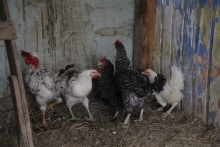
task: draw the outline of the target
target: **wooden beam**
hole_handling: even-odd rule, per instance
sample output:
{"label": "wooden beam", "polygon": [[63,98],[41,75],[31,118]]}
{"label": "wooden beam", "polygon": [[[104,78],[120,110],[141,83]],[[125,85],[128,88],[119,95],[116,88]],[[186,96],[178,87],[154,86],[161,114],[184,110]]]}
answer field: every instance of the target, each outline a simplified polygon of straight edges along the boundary
{"label": "wooden beam", "polygon": [[[6,49],[9,62],[10,70],[12,77],[9,77],[10,82],[11,94],[13,98],[14,102],[14,106],[17,122],[18,133],[19,147],[33,147],[32,131],[31,128],[29,115],[28,108],[24,86],[23,80],[20,68],[20,66],[18,58],[18,54],[16,46],[15,40],[5,40]],[[11,21],[11,19],[8,7],[7,0],[0,0],[0,20],[3,21]]]}
{"label": "wooden beam", "polygon": [[145,69],[146,68],[152,68],[153,62],[153,58],[154,40],[154,36],[156,17],[156,0],[136,0],[135,11],[135,23],[134,42],[134,48],[133,65],[135,68],[141,71]]}
{"label": "wooden beam", "polygon": [[33,136],[27,136],[30,135],[30,134],[26,128],[26,121],[24,117],[23,116],[25,115],[22,107],[23,107],[22,101],[22,97],[20,95],[20,90],[18,80],[16,76],[9,76],[9,80],[11,92],[11,96],[13,101],[15,113],[16,113],[15,118],[18,127],[17,129],[18,141],[19,147],[26,147],[33,146],[33,142],[31,145],[31,141],[30,143],[29,139],[31,137]]}
{"label": "wooden beam", "polygon": [[[32,130],[31,128],[29,115],[28,106],[26,99],[26,97],[23,80],[20,68],[20,64],[19,63],[17,50],[15,40],[5,40],[6,49],[8,57],[10,69],[11,75],[16,76],[18,80],[18,82],[20,89],[19,88],[20,92],[21,99],[20,101],[22,105],[21,110],[18,110],[18,108],[19,107],[15,105],[19,103],[18,102],[13,104],[16,104],[13,106],[17,108],[17,110],[15,112],[17,115],[17,111],[23,111],[24,112],[20,114],[22,115],[17,116],[20,120],[24,121],[25,127],[24,129],[27,130],[22,132],[20,131],[17,133],[21,133],[20,135],[18,136],[22,137],[18,139],[20,140],[24,140],[20,143],[27,142],[28,144],[29,145],[24,147],[32,147],[33,147]],[[28,136],[27,137],[27,141],[22,139],[24,139],[25,138],[20,136]],[[20,123],[17,127],[21,129]],[[16,100],[16,101],[20,98],[18,98],[14,100]],[[17,96],[19,97],[19,95],[15,95]],[[24,133],[25,132],[27,133],[23,134],[22,133]],[[21,146],[23,147],[25,146]],[[12,91],[13,93],[13,90]]]}
{"label": "wooden beam", "polygon": [[0,0],[0,15],[1,21],[11,21],[10,12],[8,8],[8,5],[7,0]]}
{"label": "wooden beam", "polygon": [[13,22],[12,21],[6,22],[7,21],[4,21],[0,22],[0,40],[15,40],[17,38],[16,33]]}

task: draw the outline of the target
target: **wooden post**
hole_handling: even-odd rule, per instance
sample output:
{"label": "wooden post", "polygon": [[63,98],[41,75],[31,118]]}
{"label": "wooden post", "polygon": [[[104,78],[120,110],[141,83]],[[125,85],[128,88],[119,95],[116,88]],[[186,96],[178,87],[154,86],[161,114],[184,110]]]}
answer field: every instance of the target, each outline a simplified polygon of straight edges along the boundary
{"label": "wooden post", "polygon": [[25,112],[23,111],[22,98],[20,94],[20,90],[18,80],[16,76],[9,76],[9,80],[11,92],[11,96],[13,100],[14,109],[15,113],[15,117],[16,123],[18,127],[17,126],[18,143],[20,147],[32,147],[33,145],[32,139],[30,143],[29,139],[30,141],[29,137],[30,138],[28,130],[26,128],[26,121],[24,115],[25,117]]}
{"label": "wooden post", "polygon": [[154,37],[156,18],[156,0],[136,0],[135,13],[135,23],[134,42],[134,48],[133,65],[135,68],[141,71],[145,69],[146,68],[152,68],[153,62],[153,57],[154,41]]}
{"label": "wooden post", "polygon": [[6,28],[3,30],[5,31],[0,31],[0,38],[1,40],[5,40],[6,49],[9,62],[10,70],[12,76],[10,77],[9,78],[11,91],[11,95],[12,95],[15,112],[18,130],[18,139],[19,147],[33,147],[32,131],[31,128],[29,115],[25,92],[22,75],[21,73],[17,50],[15,40],[13,39],[16,39],[16,34],[14,26],[12,21],[10,15],[8,7],[7,0],[0,0],[0,19],[1,19],[0,23],[0,27]]}

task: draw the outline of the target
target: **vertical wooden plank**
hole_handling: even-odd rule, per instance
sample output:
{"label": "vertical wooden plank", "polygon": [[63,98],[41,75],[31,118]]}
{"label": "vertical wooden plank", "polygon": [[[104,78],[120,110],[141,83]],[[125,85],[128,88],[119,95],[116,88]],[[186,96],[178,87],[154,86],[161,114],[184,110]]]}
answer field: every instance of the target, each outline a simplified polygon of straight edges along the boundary
{"label": "vertical wooden plank", "polygon": [[163,13],[162,0],[157,0],[156,15],[156,22],[155,27],[154,42],[155,42],[154,45],[153,62],[153,67],[154,71],[158,72],[156,73],[161,73],[161,63],[162,47],[161,45],[162,41],[162,27],[163,17]]}
{"label": "vertical wooden plank", "polygon": [[144,16],[145,12],[144,10],[145,0],[136,0],[135,7],[135,21],[134,32],[135,30],[134,35],[134,43],[133,60],[133,64],[134,68],[139,69],[137,70],[141,70],[141,66],[142,50],[142,46],[143,32]]}
{"label": "vertical wooden plank", "polygon": [[185,81],[184,85],[185,85],[183,92],[184,94],[184,98],[182,102],[183,108],[184,111],[188,113],[193,113],[193,104],[194,100],[193,95],[194,94],[193,91],[194,84],[193,82],[195,77],[194,76],[194,61],[195,49],[196,43],[195,45],[196,29],[196,24],[197,26],[196,18],[196,14],[197,10],[196,9],[197,1],[195,0],[185,0],[185,4],[184,11],[185,13],[184,26],[183,41],[184,39],[183,46],[183,69]]}
{"label": "vertical wooden plank", "polygon": [[171,43],[172,41],[171,53],[172,57],[171,58],[172,62],[171,63],[172,65],[176,65],[177,67],[181,67],[182,58],[183,41],[184,17],[184,1],[180,0],[175,0],[173,14],[173,18],[172,29],[173,27],[172,34],[172,38]]}
{"label": "vertical wooden plank", "polygon": [[[184,1],[180,0],[175,0],[173,14],[172,32],[172,38],[171,43],[172,41],[171,52],[171,64],[176,66],[180,68],[182,67],[181,62],[182,64],[183,57],[183,53],[182,55],[183,49],[183,40],[184,22]],[[182,101],[178,104],[178,107],[181,111],[182,107]]]}
{"label": "vertical wooden plank", "polygon": [[216,0],[214,0],[212,4],[213,8],[213,13],[211,31],[210,43],[211,47],[210,48],[212,52],[211,53],[210,74],[209,78],[210,82],[210,86],[208,90],[209,92],[209,98],[208,96],[209,104],[209,108],[208,123],[209,125],[213,124],[213,126],[218,127],[220,127],[220,89],[219,91],[220,83],[220,50],[219,48],[220,44],[219,39],[220,41],[220,1]]}
{"label": "vertical wooden plank", "polygon": [[22,99],[20,95],[20,90],[18,81],[16,76],[9,76],[9,80],[11,92],[11,96],[13,100],[14,110],[16,115],[15,116],[16,123],[18,127],[17,126],[17,131],[18,141],[19,147],[29,147],[30,145],[28,139],[28,133],[26,127],[25,121],[23,115],[24,117],[24,113],[22,104]]}
{"label": "vertical wooden plank", "polygon": [[[32,132],[31,128],[29,115],[25,92],[22,75],[21,72],[18,58],[18,54],[15,41],[13,40],[5,40],[5,44],[7,52],[10,68],[11,75],[16,76],[16,80],[17,78],[20,89],[19,87],[19,92],[18,91],[18,89],[13,89],[14,86],[15,83],[11,82],[12,85],[10,85],[12,89],[11,89],[13,94],[13,91],[14,90],[16,90],[15,93],[19,93],[14,95],[14,97],[18,98],[16,101],[20,100],[19,99],[19,96],[21,97],[20,101],[22,106],[21,106],[21,115],[17,116],[22,122],[24,124],[23,128],[21,125],[16,127],[23,130],[18,132],[20,137],[20,138],[17,139],[20,140],[19,145],[20,146],[28,146],[32,147],[33,145]],[[1,22],[2,21],[11,21],[11,19],[8,7],[7,0],[1,0],[0,3]],[[17,104],[15,107],[17,108]],[[18,103],[13,103],[16,104]],[[20,111],[20,110],[16,110],[19,111]]]}
{"label": "vertical wooden plank", "polygon": [[163,4],[163,14],[164,12],[163,20],[163,24],[162,47],[162,64],[161,62],[162,67],[161,69],[163,74],[167,77],[170,77],[170,73],[171,55],[171,48],[172,32],[173,14],[173,0],[165,0]]}
{"label": "vertical wooden plank", "polygon": [[200,12],[200,22],[198,27],[199,29],[198,34],[197,47],[196,51],[197,51],[196,55],[195,70],[195,104],[194,113],[202,119],[204,123],[207,123],[207,113],[208,107],[207,109],[208,99],[208,77],[210,60],[209,55],[210,57],[210,43],[211,29],[212,11],[209,6],[203,3],[200,3],[200,7],[201,7],[198,12],[199,14]]}
{"label": "vertical wooden plank", "polygon": [[156,17],[156,0],[140,0],[136,1],[135,21],[135,25],[134,44],[134,48],[133,63],[134,67],[141,71],[145,69],[146,68],[152,68],[153,60],[154,36],[153,38],[154,34]]}
{"label": "vertical wooden plank", "polygon": [[154,40],[155,29],[156,17],[156,0],[148,0],[146,1],[146,5],[145,12],[146,10],[144,17],[143,35],[142,44],[143,51],[141,65],[141,69],[144,70],[146,68],[152,68],[153,64],[153,58]]}

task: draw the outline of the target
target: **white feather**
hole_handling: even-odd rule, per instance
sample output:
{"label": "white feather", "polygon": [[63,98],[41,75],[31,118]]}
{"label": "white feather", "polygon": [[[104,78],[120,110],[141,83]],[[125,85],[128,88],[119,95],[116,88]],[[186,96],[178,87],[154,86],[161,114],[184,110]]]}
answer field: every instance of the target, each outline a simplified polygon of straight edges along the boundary
{"label": "white feather", "polygon": [[[164,88],[164,90],[157,94],[155,96],[159,104],[163,105],[161,106],[163,107],[159,108],[161,111],[161,108],[165,107],[168,102],[174,106],[178,104],[177,103],[183,98],[183,93],[182,95],[181,90],[183,90],[184,86],[184,78],[183,74],[181,70],[175,66],[172,66],[171,68],[172,74],[171,72],[171,77],[166,84]],[[150,69],[147,69],[147,70],[150,74],[149,80],[152,84],[153,83],[155,78],[157,75],[157,73],[156,73]],[[173,108],[172,106],[171,109],[166,112],[166,115],[170,113]]]}

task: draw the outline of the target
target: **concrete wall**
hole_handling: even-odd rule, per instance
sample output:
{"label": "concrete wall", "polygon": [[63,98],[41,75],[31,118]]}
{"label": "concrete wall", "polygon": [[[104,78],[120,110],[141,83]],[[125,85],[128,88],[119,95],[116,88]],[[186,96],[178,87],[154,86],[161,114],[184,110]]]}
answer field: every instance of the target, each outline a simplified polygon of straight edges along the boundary
{"label": "concrete wall", "polygon": [[[21,69],[23,74],[28,67],[24,63],[20,55],[20,50],[33,51],[38,52],[40,59],[40,65],[57,71],[62,68],[67,64],[74,63],[77,70],[81,71],[85,69],[96,67],[100,57],[106,55],[113,63],[115,60],[116,51],[113,44],[116,39],[120,39],[124,44],[127,49],[129,58],[132,59],[133,49],[133,38],[134,12],[135,0],[8,0],[9,9],[16,28],[18,40],[16,40],[18,52],[20,59]],[[7,76],[10,75],[4,42],[0,40],[0,98],[10,96],[10,92],[8,86]]]}

